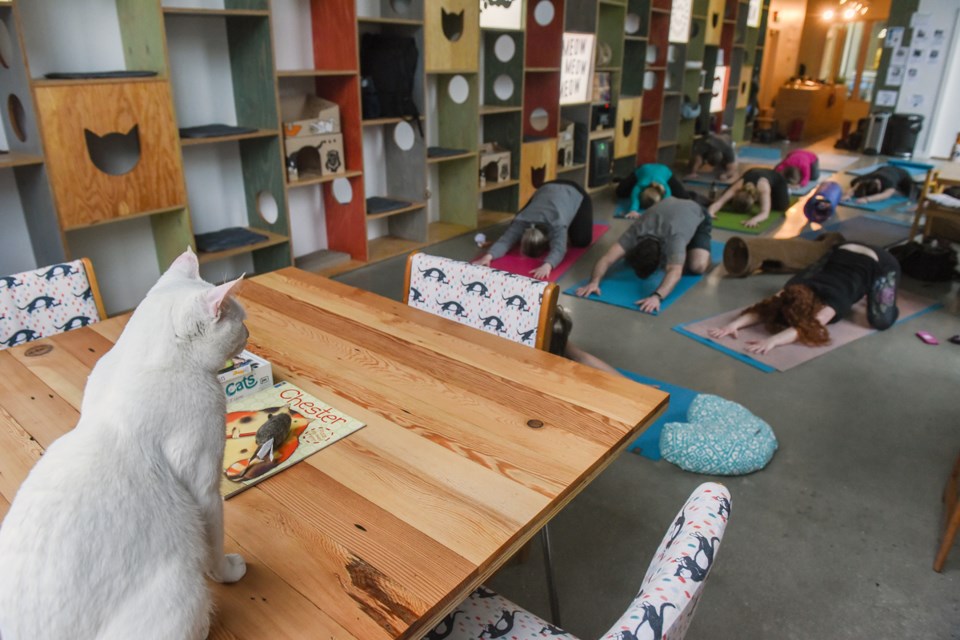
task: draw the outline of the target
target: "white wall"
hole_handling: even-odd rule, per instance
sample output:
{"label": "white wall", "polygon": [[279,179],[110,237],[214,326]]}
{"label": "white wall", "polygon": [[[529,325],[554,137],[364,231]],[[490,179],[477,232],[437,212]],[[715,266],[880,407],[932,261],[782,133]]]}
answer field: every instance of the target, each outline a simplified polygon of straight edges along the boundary
{"label": "white wall", "polygon": [[21,14],[31,75],[37,78],[51,72],[109,71],[125,69],[123,47],[120,35],[116,0],[87,0],[81,3],[74,0],[29,0],[18,4]]}
{"label": "white wall", "polygon": [[948,159],[960,128],[960,12],[957,0],[940,0],[940,14],[944,14],[944,21],[936,24],[948,24],[951,6],[953,10],[953,37],[945,63],[937,97],[928,121],[925,125],[926,133],[919,142],[918,147],[921,151],[921,155]]}
{"label": "white wall", "polygon": [[0,275],[6,275],[36,268],[37,264],[32,249],[22,207],[12,169],[2,169],[0,173]]}

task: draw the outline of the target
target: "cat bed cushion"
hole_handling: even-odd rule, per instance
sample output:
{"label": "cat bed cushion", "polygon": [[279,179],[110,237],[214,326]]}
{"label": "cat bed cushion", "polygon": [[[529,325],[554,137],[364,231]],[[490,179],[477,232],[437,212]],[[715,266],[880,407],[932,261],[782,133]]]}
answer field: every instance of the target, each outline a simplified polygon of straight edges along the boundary
{"label": "cat bed cushion", "polygon": [[195,235],[197,250],[201,252],[208,253],[259,243],[269,239],[266,235],[260,234],[243,227],[231,227],[212,232]]}
{"label": "cat bed cushion", "polygon": [[771,427],[740,404],[710,394],[701,394],[691,403],[686,423],[668,423],[664,425],[660,440],[660,446],[662,457],[686,471],[716,475],[743,475],[763,468],[769,462],[777,448],[778,444]]}
{"label": "cat bed cushion", "polygon": [[371,197],[366,199],[367,212],[369,215],[383,213],[411,206],[412,202],[383,197]]}
{"label": "cat bed cushion", "polygon": [[219,123],[210,124],[183,128],[179,129],[180,138],[211,138],[254,133],[258,130],[255,128],[236,126]]}

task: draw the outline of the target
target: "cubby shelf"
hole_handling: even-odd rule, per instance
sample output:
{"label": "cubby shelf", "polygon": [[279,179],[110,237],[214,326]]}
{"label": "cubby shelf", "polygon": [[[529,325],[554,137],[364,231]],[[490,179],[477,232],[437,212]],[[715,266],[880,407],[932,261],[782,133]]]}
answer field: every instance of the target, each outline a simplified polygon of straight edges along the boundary
{"label": "cubby shelf", "polygon": [[200,138],[180,138],[181,146],[187,147],[214,144],[235,141],[264,138],[277,137],[281,133],[275,129],[262,129],[254,132],[223,136]]}
{"label": "cubby shelf", "polygon": [[391,236],[383,236],[369,241],[368,245],[369,261],[375,262],[402,255],[415,251],[425,246],[425,243]]}
{"label": "cubby shelf", "polygon": [[568,166],[558,167],[557,169],[557,173],[568,173],[584,169],[587,165],[584,163],[579,163]]}
{"label": "cubby shelf", "polygon": [[428,164],[435,164],[461,160],[471,158],[475,158],[478,154],[475,152],[467,152],[455,155],[431,157],[428,156],[427,161]]}
{"label": "cubby shelf", "polygon": [[193,8],[169,7],[163,7],[163,11],[164,15],[177,15],[207,17],[238,17],[247,18],[251,17],[260,18],[265,18],[270,16],[269,10],[242,9],[215,9]]}
{"label": "cubby shelf", "polygon": [[15,152],[9,152],[5,154],[0,154],[0,169],[34,165],[39,165],[43,163],[43,158],[39,156]]}
{"label": "cubby shelf", "polygon": [[267,236],[267,240],[262,241],[254,244],[231,248],[226,250],[215,252],[199,252],[197,255],[200,264],[205,264],[237,256],[251,253],[255,251],[289,242],[289,238],[263,229],[246,227],[249,230]]}
{"label": "cubby shelf", "polygon": [[435,222],[428,225],[427,234],[427,244],[433,244],[447,240],[469,232],[473,228],[468,226],[454,223]]}
{"label": "cubby shelf", "polygon": [[367,17],[361,16],[356,19],[358,23],[380,24],[387,25],[396,25],[414,27],[423,27],[423,20],[396,18],[374,17]]}
{"label": "cubby shelf", "polygon": [[[395,124],[402,122],[410,121],[412,119],[408,117],[388,117],[384,118],[366,119],[362,120],[362,126],[367,127]],[[420,115],[419,120],[423,121],[424,117]]]}
{"label": "cubby shelf", "polygon": [[374,220],[387,218],[415,211],[422,209],[426,206],[426,202],[415,202],[407,206],[380,213],[370,214],[369,212],[366,216],[368,220]]}
{"label": "cubby shelf", "polygon": [[492,210],[480,209],[478,212],[478,218],[479,228],[489,227],[513,219],[515,214]]}
{"label": "cubby shelf", "polygon": [[362,175],[362,171],[348,171],[344,173],[318,176],[302,177],[295,181],[287,180],[287,186],[292,189],[331,182],[340,178],[354,178]]}
{"label": "cubby shelf", "polygon": [[34,78],[31,84],[35,87],[56,87],[74,85],[93,85],[116,84],[145,83],[166,83],[168,79],[164,76],[159,74],[158,75],[138,77],[112,78],[76,78],[64,79]]}
{"label": "cubby shelf", "polygon": [[289,69],[285,70],[278,70],[277,74],[279,78],[299,78],[322,77],[353,76],[359,72],[356,69],[352,70],[331,70],[309,69]]}
{"label": "cubby shelf", "polygon": [[510,113],[518,113],[522,111],[522,106],[496,106],[480,105],[480,116]]}
{"label": "cubby shelf", "polygon": [[606,138],[613,138],[617,132],[613,129],[600,129],[602,130],[591,131],[588,136],[590,140],[594,140]]}
{"label": "cubby shelf", "polygon": [[560,71],[560,67],[528,67],[524,70],[529,73],[556,73]]}
{"label": "cubby shelf", "polygon": [[480,188],[480,193],[486,193],[518,185],[520,182],[517,178],[500,182],[490,182]]}

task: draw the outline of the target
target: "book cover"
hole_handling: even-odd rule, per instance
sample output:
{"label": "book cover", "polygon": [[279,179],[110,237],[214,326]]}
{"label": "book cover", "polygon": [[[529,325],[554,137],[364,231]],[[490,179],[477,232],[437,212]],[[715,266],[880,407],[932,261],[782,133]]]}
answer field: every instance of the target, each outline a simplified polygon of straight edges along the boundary
{"label": "book cover", "polygon": [[363,423],[319,400],[289,382],[280,382],[270,388],[230,403],[226,416],[226,443],[224,453],[224,475],[221,481],[221,495],[228,498],[298,462],[329,445],[363,427]]}

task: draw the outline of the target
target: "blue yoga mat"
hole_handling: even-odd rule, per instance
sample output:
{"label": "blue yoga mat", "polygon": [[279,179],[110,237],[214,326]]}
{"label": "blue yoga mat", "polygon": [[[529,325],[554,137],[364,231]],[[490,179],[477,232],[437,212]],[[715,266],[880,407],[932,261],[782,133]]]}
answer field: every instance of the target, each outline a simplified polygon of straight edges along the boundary
{"label": "blue yoga mat", "polygon": [[737,149],[737,155],[739,159],[753,159],[771,161],[777,161],[781,159],[781,150],[777,148],[760,147],[752,146],[745,146]]}
{"label": "blue yoga mat", "polygon": [[852,200],[843,200],[838,204],[845,207],[875,212],[881,211],[890,207],[897,206],[909,202],[909,198],[898,194],[886,199],[867,203],[858,203]]}
{"label": "blue yoga mat", "polygon": [[849,241],[859,242],[875,246],[886,247],[906,239],[909,233],[909,229],[894,221],[878,219],[864,215],[847,220],[834,222],[826,225],[820,230],[808,230],[800,234],[800,238],[814,239],[821,234],[827,232],[839,232]]}
{"label": "blue yoga mat", "polygon": [[859,176],[867,175],[884,166],[897,166],[906,170],[915,181],[919,177],[924,177],[927,172],[934,167],[928,164],[903,161],[892,160],[886,163],[882,163],[860,168],[847,170],[846,173],[850,175]]}
{"label": "blue yoga mat", "polygon": [[[619,199],[616,204],[613,215],[613,217],[618,218],[624,218],[629,210],[630,201],[627,197],[626,199]],[[642,209],[640,212],[642,213]]]}
{"label": "blue yoga mat", "polygon": [[[602,296],[590,295],[587,299],[638,311],[635,302],[652,294],[662,281],[663,271],[659,270],[646,279],[640,280],[630,267],[620,260],[611,269],[601,283]],[[661,312],[665,310],[702,279],[703,275],[684,275],[671,293],[661,303]],[[711,262],[716,263],[722,262],[724,242],[713,240],[711,244]],[[569,295],[576,295],[577,288],[589,283],[588,278],[563,291]]]}
{"label": "blue yoga mat", "polygon": [[639,383],[656,387],[670,394],[669,405],[661,417],[655,422],[638,438],[628,446],[628,450],[641,455],[652,460],[660,460],[661,456],[659,445],[660,435],[664,425],[670,422],[687,422],[687,415],[691,403],[699,393],[689,389],[620,369],[620,373],[626,377]]}
{"label": "blue yoga mat", "polygon": [[874,213],[870,212],[862,215],[862,217],[905,227],[909,229],[913,225],[914,215],[912,212],[902,213]]}

